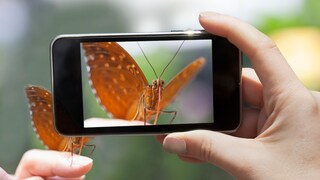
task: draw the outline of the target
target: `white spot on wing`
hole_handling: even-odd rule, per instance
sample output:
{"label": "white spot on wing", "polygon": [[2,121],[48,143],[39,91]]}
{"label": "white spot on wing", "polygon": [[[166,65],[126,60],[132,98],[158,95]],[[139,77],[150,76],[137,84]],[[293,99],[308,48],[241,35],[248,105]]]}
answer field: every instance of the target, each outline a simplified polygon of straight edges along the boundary
{"label": "white spot on wing", "polygon": [[126,96],[127,94],[128,93],[126,89],[123,89],[123,92]]}
{"label": "white spot on wing", "polygon": [[112,79],[113,83],[118,84],[118,80],[115,78]]}
{"label": "white spot on wing", "polygon": [[86,56],[88,57],[88,61],[96,59],[94,57],[94,55],[88,55],[90,56]]}
{"label": "white spot on wing", "polygon": [[121,81],[125,81],[126,80],[124,74],[120,73],[120,79]]}
{"label": "white spot on wing", "polygon": [[[49,149],[47,145],[44,143],[40,137],[40,135],[39,135],[34,123],[33,120],[31,122],[31,124],[36,135],[40,142],[44,145],[46,149]],[[33,113],[30,109],[30,114],[32,119],[33,119]]]}

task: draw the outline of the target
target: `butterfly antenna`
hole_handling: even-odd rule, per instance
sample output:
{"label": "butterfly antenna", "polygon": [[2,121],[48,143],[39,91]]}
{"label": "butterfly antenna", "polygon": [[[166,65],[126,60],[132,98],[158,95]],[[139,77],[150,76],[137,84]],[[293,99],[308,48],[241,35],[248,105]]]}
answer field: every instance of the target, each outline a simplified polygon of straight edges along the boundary
{"label": "butterfly antenna", "polygon": [[161,78],[165,71],[175,58],[178,53],[180,50],[185,41],[184,39],[183,42],[181,44],[173,57],[163,70],[159,77],[159,80]]}
{"label": "butterfly antenna", "polygon": [[152,69],[156,77],[157,79],[158,77],[158,76],[155,70],[149,61],[144,52],[139,43],[138,41],[137,43],[145,58],[148,63]]}

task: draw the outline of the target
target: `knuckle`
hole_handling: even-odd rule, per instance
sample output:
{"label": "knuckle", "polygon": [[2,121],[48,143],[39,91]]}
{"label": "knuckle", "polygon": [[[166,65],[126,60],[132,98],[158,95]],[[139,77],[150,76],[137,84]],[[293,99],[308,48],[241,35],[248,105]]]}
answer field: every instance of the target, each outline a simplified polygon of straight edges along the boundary
{"label": "knuckle", "polygon": [[267,36],[263,36],[265,37],[261,39],[260,45],[262,48],[263,49],[278,49],[274,41],[268,37]]}
{"label": "knuckle", "polygon": [[213,141],[209,139],[205,138],[203,138],[201,143],[199,155],[201,160],[208,162],[213,162],[215,155],[214,150],[215,150]]}
{"label": "knuckle", "polygon": [[275,42],[267,36],[262,37],[257,43],[254,48],[255,48],[252,55],[251,56],[252,59],[256,59],[257,57],[262,56],[267,53],[271,52],[275,52],[280,53],[280,51]]}

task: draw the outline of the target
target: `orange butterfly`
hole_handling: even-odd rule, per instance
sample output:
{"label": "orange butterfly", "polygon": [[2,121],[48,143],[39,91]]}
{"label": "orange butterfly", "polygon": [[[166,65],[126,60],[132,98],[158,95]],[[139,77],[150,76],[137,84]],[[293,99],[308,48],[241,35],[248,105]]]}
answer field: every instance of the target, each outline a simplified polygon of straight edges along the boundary
{"label": "orange butterfly", "polygon": [[[167,86],[164,86],[164,81],[160,79],[161,75],[149,85],[147,79],[138,65],[125,49],[115,42],[86,42],[81,44],[85,52],[88,69],[89,78],[94,92],[105,109],[112,114],[114,118],[117,118],[129,120],[139,120],[144,121],[144,124],[150,120],[151,116],[156,115],[153,124],[156,124],[160,112],[173,114],[172,122],[176,116],[176,111],[164,111],[163,109],[171,103],[179,92],[200,70],[204,66],[206,59],[201,57],[195,60],[186,67],[169,82]],[[174,58],[173,58],[167,66],[169,65]]]}
{"label": "orange butterfly", "polygon": [[[29,102],[29,106],[30,112],[32,119],[32,123],[35,131],[38,137],[47,148],[53,150],[61,151],[65,151],[73,153],[77,149],[79,150],[78,154],[81,154],[82,147],[91,139],[88,137],[68,137],[58,134],[54,128],[53,122],[52,107],[52,96],[50,92],[43,88],[36,86],[29,85],[25,88],[25,92]],[[93,148],[92,152],[95,149]]]}

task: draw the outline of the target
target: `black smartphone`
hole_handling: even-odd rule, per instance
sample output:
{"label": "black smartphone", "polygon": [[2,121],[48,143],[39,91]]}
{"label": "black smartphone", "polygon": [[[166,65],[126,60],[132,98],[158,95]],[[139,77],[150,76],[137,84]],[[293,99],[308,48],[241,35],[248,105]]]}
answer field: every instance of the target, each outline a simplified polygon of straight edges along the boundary
{"label": "black smartphone", "polygon": [[241,118],[241,76],[242,56],[240,51],[226,39],[208,33],[202,30],[195,31],[179,31],[152,33],[98,34],[59,35],[51,42],[51,70],[53,101],[53,111],[56,130],[63,135],[70,135],[127,134],[155,134],[202,129],[226,132],[233,132],[239,125]]}

